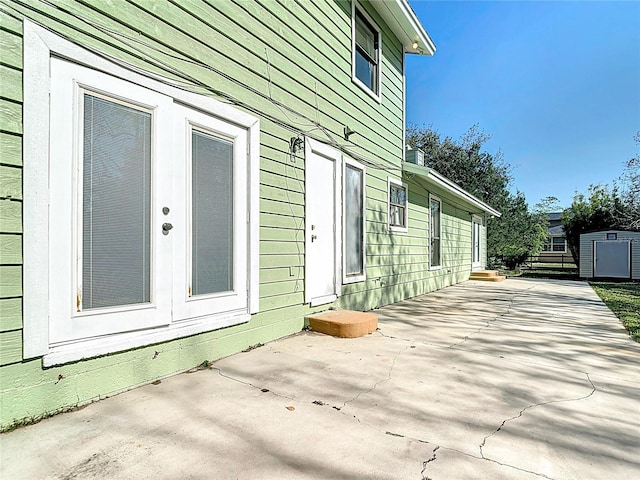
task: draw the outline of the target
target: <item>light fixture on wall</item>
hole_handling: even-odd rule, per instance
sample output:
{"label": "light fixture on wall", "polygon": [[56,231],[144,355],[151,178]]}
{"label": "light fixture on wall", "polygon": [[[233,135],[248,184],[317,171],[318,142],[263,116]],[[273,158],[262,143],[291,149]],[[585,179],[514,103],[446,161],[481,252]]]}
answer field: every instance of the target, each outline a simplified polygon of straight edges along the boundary
{"label": "light fixture on wall", "polygon": [[419,46],[419,45],[417,41],[414,41],[412,45],[412,48],[415,50],[417,50]]}
{"label": "light fixture on wall", "polygon": [[349,126],[345,126],[344,129],[344,139],[348,141],[350,136],[354,134],[358,134],[359,133],[351,129],[350,128]]}
{"label": "light fixture on wall", "polygon": [[299,136],[291,137],[289,142],[289,146],[290,160],[292,163],[296,163],[296,153],[304,149],[304,139]]}

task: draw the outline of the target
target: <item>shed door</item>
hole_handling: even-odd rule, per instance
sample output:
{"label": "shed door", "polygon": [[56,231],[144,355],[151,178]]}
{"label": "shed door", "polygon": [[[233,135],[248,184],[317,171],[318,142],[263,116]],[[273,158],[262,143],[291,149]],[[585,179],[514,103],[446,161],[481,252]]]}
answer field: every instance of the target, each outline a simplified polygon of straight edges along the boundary
{"label": "shed door", "polygon": [[621,241],[594,241],[594,277],[600,277],[623,278],[630,278],[630,242],[626,240]]}

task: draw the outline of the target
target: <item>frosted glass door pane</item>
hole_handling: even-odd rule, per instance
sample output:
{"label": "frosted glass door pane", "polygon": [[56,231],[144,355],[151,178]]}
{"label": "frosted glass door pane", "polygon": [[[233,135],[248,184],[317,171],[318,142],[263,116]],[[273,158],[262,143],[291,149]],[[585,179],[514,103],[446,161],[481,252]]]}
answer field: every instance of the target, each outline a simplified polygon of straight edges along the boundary
{"label": "frosted glass door pane", "polygon": [[362,246],[363,232],[362,204],[363,198],[362,179],[363,171],[347,166],[345,170],[345,259],[346,275],[358,275],[363,273],[363,244]]}
{"label": "frosted glass door pane", "polygon": [[90,309],[150,302],[150,227],[151,153],[151,114],[122,104],[85,94],[84,101],[82,264],[82,309]]}
{"label": "frosted glass door pane", "polygon": [[233,289],[233,173],[232,169],[233,155],[233,143],[202,132],[194,130],[192,134],[192,295],[198,295],[229,291]]}

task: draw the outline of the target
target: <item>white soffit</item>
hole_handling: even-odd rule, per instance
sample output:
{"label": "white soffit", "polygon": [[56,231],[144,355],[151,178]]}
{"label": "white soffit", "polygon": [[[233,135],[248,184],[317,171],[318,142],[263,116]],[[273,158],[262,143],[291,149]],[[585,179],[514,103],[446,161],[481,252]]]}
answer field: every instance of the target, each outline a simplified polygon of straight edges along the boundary
{"label": "white soffit", "polygon": [[[437,51],[434,43],[409,4],[408,0],[372,0],[371,4],[402,43],[406,53],[425,55],[432,55]],[[414,44],[417,44],[417,48],[414,48]]]}

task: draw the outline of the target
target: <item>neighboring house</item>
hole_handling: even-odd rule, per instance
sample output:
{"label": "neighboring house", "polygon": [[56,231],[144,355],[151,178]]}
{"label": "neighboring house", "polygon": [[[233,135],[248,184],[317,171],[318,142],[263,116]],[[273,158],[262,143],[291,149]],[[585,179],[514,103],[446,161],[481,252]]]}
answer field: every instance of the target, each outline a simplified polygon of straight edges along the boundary
{"label": "neighboring house", "polygon": [[568,249],[565,235],[561,220],[562,212],[548,213],[548,234],[547,239],[538,258],[538,262],[555,263],[572,263],[573,259]]}
{"label": "neighboring house", "polygon": [[36,418],[120,392],[303,329],[306,315],[333,307],[367,310],[463,281],[486,263],[486,217],[499,214],[432,170],[404,162],[404,54],[433,55],[434,45],[406,0],[375,2],[273,0],[169,3],[134,0],[127,2],[0,2],[0,180],[0,427]]}

